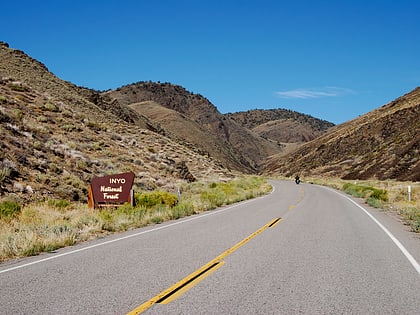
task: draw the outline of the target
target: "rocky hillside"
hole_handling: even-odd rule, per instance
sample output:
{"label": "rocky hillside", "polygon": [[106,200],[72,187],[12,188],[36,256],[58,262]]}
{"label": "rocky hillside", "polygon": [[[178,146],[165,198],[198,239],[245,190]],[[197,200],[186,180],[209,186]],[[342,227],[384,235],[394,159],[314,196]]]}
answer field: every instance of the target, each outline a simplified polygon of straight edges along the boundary
{"label": "rocky hillside", "polygon": [[345,179],[390,179],[420,181],[420,87],[411,92],[363,116],[332,128],[329,132],[312,141],[302,145],[292,153],[285,156],[278,155],[270,158],[264,165],[266,174],[279,174],[289,176],[296,174],[309,175],[335,176]]}
{"label": "rocky hillside", "polygon": [[224,115],[233,120],[242,126],[254,132],[260,136],[267,139],[282,143],[301,143],[310,141],[325,133],[328,129],[334,126],[334,124],[308,115],[285,109],[279,109],[263,110],[259,109],[242,112],[230,113]]}
{"label": "rocky hillside", "polygon": [[39,200],[51,198],[60,198],[74,200],[87,200],[87,187],[92,177],[128,171],[136,173],[135,186],[144,189],[166,188],[171,189],[180,182],[194,179],[228,177],[234,175],[218,161],[196,149],[178,142],[173,141],[159,125],[126,106],[97,92],[81,88],[57,78],[42,64],[28,56],[21,51],[9,48],[7,44],[1,43],[0,48],[0,198],[13,196],[25,200]]}

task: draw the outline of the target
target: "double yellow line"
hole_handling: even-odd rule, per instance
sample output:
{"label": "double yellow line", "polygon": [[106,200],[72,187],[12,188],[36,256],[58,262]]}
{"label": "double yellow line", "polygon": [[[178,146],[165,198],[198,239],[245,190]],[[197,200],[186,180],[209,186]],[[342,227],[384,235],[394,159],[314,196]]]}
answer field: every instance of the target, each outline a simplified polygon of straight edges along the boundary
{"label": "double yellow line", "polygon": [[128,313],[127,315],[136,315],[143,312],[157,303],[163,304],[167,304],[181,295],[202,280],[221,267],[224,263],[223,259],[227,256],[231,254],[249,241],[268,228],[274,226],[280,222],[281,218],[276,218],[271,221],[241,241],[218,256],[200,268],[183,279],[154,297]]}

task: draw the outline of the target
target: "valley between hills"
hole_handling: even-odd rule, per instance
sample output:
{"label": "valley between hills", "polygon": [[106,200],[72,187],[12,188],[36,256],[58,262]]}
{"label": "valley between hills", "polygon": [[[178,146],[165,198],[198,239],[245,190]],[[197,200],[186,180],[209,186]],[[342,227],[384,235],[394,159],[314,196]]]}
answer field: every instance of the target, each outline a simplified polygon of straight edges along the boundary
{"label": "valley between hills", "polygon": [[261,110],[223,114],[204,96],[190,92],[186,88],[169,83],[142,81],[126,85],[114,90],[98,91],[74,85],[55,76],[45,65],[5,43],[0,43],[0,199],[13,195],[27,202],[52,198],[86,201],[88,183],[95,176],[131,171],[135,173],[135,185],[139,190],[174,189],[179,183],[197,180],[222,181],[244,174],[257,174],[275,177],[290,177],[296,174],[346,179],[369,179],[409,181],[420,181],[420,87],[393,101],[355,119],[336,126],[326,121],[285,109]]}

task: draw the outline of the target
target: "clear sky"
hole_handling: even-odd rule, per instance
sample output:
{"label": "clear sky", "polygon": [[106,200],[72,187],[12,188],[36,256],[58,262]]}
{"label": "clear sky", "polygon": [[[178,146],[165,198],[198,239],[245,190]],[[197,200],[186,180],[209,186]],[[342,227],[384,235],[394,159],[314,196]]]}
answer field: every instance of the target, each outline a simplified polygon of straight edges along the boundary
{"label": "clear sky", "polygon": [[76,84],[98,90],[112,89],[139,81],[157,81],[178,84],[190,91],[205,96],[223,113],[255,109],[288,108],[336,123],[341,123],[377,108],[420,86],[420,1],[416,0],[322,0],[256,1],[142,0],[40,0],[36,1],[20,0],[16,1],[2,1],[0,8],[1,15],[0,40],[9,43],[10,47],[21,50],[45,64],[49,70],[61,78]]}

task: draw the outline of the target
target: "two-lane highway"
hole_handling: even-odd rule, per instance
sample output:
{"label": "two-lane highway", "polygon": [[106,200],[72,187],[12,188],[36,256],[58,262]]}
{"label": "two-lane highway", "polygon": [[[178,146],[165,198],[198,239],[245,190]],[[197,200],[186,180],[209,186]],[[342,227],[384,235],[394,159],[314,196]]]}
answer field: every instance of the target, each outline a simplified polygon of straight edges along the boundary
{"label": "two-lane highway", "polygon": [[[34,257],[0,265],[0,314],[126,314],[130,312],[148,314],[403,314],[420,314],[420,274],[418,264],[420,260],[420,239],[393,219],[378,211],[362,207],[347,197],[330,189],[308,184],[297,185],[287,181],[273,182],[275,190],[268,196],[198,215],[141,229]],[[163,293],[169,298],[160,299]]]}

